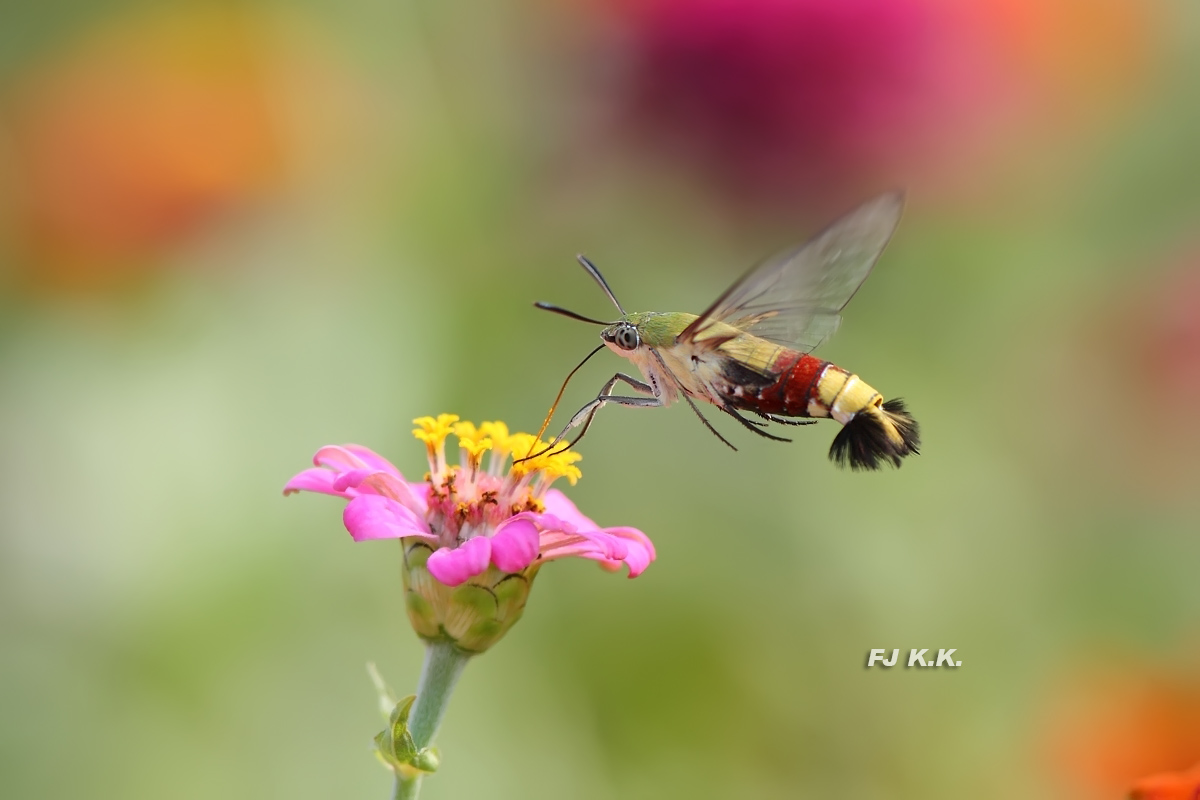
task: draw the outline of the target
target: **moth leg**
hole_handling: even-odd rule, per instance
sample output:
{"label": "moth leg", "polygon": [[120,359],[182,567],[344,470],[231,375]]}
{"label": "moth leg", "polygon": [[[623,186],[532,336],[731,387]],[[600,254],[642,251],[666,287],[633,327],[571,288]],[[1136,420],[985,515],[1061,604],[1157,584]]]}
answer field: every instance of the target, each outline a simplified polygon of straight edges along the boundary
{"label": "moth leg", "polygon": [[760,411],[754,411],[755,414],[762,418],[779,424],[796,426],[817,424],[817,420],[805,418],[789,418],[769,413],[765,413]]}
{"label": "moth leg", "polygon": [[711,432],[721,441],[736,452],[737,448],[715,429],[705,416],[701,412],[687,392],[681,392],[684,399],[707,429]]}
{"label": "moth leg", "polygon": [[[659,407],[664,405],[661,395],[650,385],[623,373],[618,373],[606,382],[595,399],[584,405],[571,419],[566,426],[550,443],[549,447],[535,455],[539,455],[553,448],[564,439],[571,430],[582,425],[584,429],[561,450],[571,449],[582,439],[590,427],[597,411],[608,402],[629,407]],[[652,396],[642,397],[619,396],[611,394],[618,381],[623,381],[636,391]]]}
{"label": "moth leg", "polygon": [[762,423],[755,423],[743,417],[736,409],[731,406],[726,405],[720,407],[722,411],[726,412],[737,420],[746,428],[763,437],[774,441],[791,442],[792,440],[784,437],[780,437],[767,432],[756,426]]}

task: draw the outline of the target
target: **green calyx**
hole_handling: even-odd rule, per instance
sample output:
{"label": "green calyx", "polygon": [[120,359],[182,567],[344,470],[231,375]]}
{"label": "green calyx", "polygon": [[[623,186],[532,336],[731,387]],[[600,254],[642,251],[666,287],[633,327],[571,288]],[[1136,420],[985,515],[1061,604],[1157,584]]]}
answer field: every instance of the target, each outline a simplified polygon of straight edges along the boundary
{"label": "green calyx", "polygon": [[411,623],[418,636],[428,642],[450,642],[461,654],[470,655],[482,653],[498,642],[521,617],[539,565],[537,561],[519,573],[504,573],[492,566],[483,573],[456,587],[449,587],[437,580],[426,568],[426,563],[433,550],[426,542],[412,540],[402,541],[404,548],[403,578],[406,608]]}

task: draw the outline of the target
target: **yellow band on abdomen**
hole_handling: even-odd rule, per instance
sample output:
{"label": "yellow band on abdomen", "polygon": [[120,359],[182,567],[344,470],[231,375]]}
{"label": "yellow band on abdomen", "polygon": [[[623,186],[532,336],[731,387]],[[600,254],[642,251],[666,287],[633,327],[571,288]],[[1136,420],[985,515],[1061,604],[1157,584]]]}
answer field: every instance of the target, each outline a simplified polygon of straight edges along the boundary
{"label": "yellow band on abdomen", "polygon": [[[823,412],[820,416],[830,415],[844,426],[857,414],[867,408],[878,407],[882,404],[882,397],[880,393],[857,376],[831,364],[824,371],[819,379],[817,393]],[[815,400],[810,404],[810,414],[812,405],[819,401]]]}

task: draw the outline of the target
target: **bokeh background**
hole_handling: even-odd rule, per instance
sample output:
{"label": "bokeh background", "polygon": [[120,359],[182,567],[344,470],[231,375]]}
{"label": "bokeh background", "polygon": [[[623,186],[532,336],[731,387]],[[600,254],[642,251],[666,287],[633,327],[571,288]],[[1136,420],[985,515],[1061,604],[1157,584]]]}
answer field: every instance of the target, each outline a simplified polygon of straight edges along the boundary
{"label": "bokeh background", "polygon": [[[635,524],[655,538],[660,559],[632,582],[579,562],[544,569],[522,624],[467,669],[439,737],[445,764],[423,795],[434,798],[1122,798],[1139,777],[1200,762],[1200,91],[1200,11],[1186,0],[515,0],[505,3],[415,0],[4,3],[0,24],[0,796],[15,798],[384,797],[391,782],[369,751],[380,722],[363,664],[373,659],[398,690],[415,686],[422,652],[403,615],[395,545],[350,542],[333,499],[279,492],[321,444],[357,441],[381,451],[413,477],[425,469],[409,420],[445,410],[534,430],[565,373],[594,344],[596,329],[531,309],[538,298],[608,317],[605,298],[572,261],[581,250],[600,264],[626,308],[700,310],[748,265],[887,186],[906,185],[910,204],[898,235],[823,354],[908,402],[923,426],[924,452],[893,473],[847,474],[826,461],[833,424],[798,431],[794,445],[771,444],[716,419],[741,449],[729,452],[686,410],[605,410],[586,442],[576,502],[602,524]],[[957,648],[958,670],[863,669],[869,648]],[[588,364],[564,405],[577,408],[619,365],[608,355]]]}

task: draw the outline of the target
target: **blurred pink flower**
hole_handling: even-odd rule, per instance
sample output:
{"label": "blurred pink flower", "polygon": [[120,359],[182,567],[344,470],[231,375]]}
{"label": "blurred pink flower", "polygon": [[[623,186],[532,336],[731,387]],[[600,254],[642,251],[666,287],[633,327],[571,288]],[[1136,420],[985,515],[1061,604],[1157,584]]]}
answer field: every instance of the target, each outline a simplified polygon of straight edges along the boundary
{"label": "blurred pink flower", "polygon": [[629,52],[629,68],[619,98],[627,124],[660,153],[685,158],[723,186],[750,197],[788,200],[827,195],[831,190],[853,191],[854,184],[888,182],[902,177],[904,163],[954,147],[962,137],[962,123],[993,100],[993,72],[972,26],[975,20],[933,0],[641,0],[614,2]]}
{"label": "blurred pink flower", "polygon": [[1143,345],[1143,355],[1147,362],[1170,386],[1171,391],[1180,395],[1194,395],[1200,391],[1200,250],[1193,250],[1183,261],[1183,268],[1169,275],[1155,288],[1143,312],[1145,316],[1142,327],[1146,335]]}
{"label": "blurred pink flower", "polygon": [[1119,403],[1148,391],[1151,413],[1133,414],[1120,425],[1112,425],[1112,404],[1086,408],[1088,423],[1063,430],[1070,439],[1064,453],[1093,446],[1095,430],[1106,429],[1105,446],[1110,456],[1089,466],[1095,475],[1111,481],[1123,491],[1135,490],[1161,502],[1187,501],[1195,496],[1196,450],[1200,445],[1200,423],[1189,414],[1171,413],[1171,408],[1200,392],[1200,249],[1193,244],[1166,260],[1157,255],[1144,255],[1137,263],[1137,277],[1113,286],[1107,300],[1090,313],[1072,361],[1077,372],[1063,372],[1071,384],[1058,387],[1057,392],[1110,398]]}
{"label": "blurred pink flower", "polygon": [[[440,582],[453,588],[493,567],[505,573],[518,573],[533,565],[571,556],[593,559],[612,571],[625,564],[634,578],[656,558],[653,545],[643,533],[631,527],[599,528],[560,491],[548,487],[557,477],[566,477],[573,483],[580,473],[573,463],[580,456],[572,451],[527,460],[501,474],[507,454],[531,452],[545,445],[525,434],[509,434],[502,423],[486,423],[478,430],[470,423],[457,423],[457,416],[441,415],[438,419],[420,418],[416,434],[429,446],[430,472],[427,481],[409,483],[386,459],[359,445],[321,447],[314,457],[315,467],[300,472],[287,483],[284,494],[307,490],[349,499],[342,521],[355,541],[389,538],[420,540],[436,548],[428,557],[427,570]],[[463,448],[463,464],[447,467],[442,444],[453,426]],[[492,449],[488,469],[482,469],[482,452]]]}

